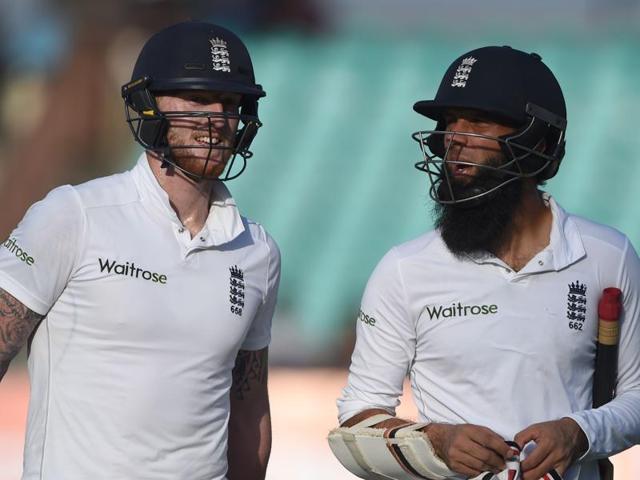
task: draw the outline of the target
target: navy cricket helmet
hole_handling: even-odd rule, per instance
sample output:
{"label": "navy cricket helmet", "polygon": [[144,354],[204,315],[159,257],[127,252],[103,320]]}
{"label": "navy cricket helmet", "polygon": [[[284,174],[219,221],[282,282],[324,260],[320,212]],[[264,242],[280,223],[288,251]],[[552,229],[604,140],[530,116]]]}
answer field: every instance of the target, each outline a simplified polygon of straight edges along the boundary
{"label": "navy cricket helmet", "polygon": [[[430,196],[437,202],[443,204],[463,204],[476,205],[478,199],[485,197],[508,183],[524,178],[534,178],[540,183],[554,176],[564,155],[566,120],[566,107],[561,87],[551,71],[537,53],[528,53],[505,46],[490,46],[473,50],[460,56],[447,69],[434,99],[415,102],[413,107],[415,111],[438,122],[435,129],[415,132],[412,136],[419,144],[424,159],[414,165],[417,169],[427,172],[431,181]],[[445,163],[472,164],[447,158],[450,144],[446,146],[445,134],[454,139],[456,135],[480,136],[496,140],[507,161],[498,167],[479,165],[473,166],[492,170],[498,180],[491,189],[479,191],[463,198],[456,197]],[[515,132],[499,137],[494,137],[462,132],[447,131],[444,116],[451,108],[477,111],[496,122],[515,126]]]}
{"label": "navy cricket helmet", "polygon": [[[217,178],[224,180],[235,178],[244,171],[247,159],[253,155],[249,148],[261,124],[258,117],[258,99],[267,95],[255,80],[253,67],[248,50],[240,38],[227,29],[205,22],[188,21],[168,27],[153,35],[142,48],[134,68],[131,81],[122,87],[127,121],[137,142],[146,149],[158,153],[163,160],[198,180],[206,178],[205,174],[212,150],[229,150],[231,155],[224,174]],[[207,118],[210,132],[215,119],[237,119],[242,123],[236,133],[234,146],[214,146],[209,135],[209,145],[188,145],[173,147],[168,144],[167,133],[171,118]],[[238,111],[218,113],[197,111],[177,112],[162,112],[157,108],[156,95],[165,92],[197,90],[241,94],[241,101]],[[207,148],[209,152],[201,174],[185,171],[175,164],[172,153],[175,148]],[[238,171],[233,172],[233,165],[236,155],[240,155],[244,163]]]}

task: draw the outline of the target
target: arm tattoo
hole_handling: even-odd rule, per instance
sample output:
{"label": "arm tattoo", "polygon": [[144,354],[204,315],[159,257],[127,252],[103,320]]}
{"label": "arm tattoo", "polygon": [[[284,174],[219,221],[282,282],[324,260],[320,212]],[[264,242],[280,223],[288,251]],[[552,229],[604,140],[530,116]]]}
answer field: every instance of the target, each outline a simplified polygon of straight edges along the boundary
{"label": "arm tattoo", "polygon": [[0,379],[3,377],[10,362],[27,340],[29,336],[43,316],[36,313],[30,310],[14,297],[2,289],[0,289]]}
{"label": "arm tattoo", "polygon": [[248,392],[257,384],[266,385],[267,377],[267,370],[268,348],[256,351],[240,350],[237,355],[235,365],[232,372],[232,377],[233,381],[232,388],[232,392],[238,400],[243,400]]}

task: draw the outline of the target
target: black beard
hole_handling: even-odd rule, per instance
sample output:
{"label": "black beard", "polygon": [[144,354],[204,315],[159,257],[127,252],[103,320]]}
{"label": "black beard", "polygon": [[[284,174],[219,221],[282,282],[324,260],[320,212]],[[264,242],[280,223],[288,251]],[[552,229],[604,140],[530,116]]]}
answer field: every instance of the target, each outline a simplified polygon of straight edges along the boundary
{"label": "black beard", "polygon": [[[457,258],[470,254],[479,254],[489,252],[495,254],[505,242],[509,235],[514,215],[519,206],[523,196],[524,186],[522,179],[518,179],[510,182],[484,197],[477,200],[470,201],[471,206],[444,204],[436,204],[434,210],[436,227],[440,229],[441,236],[448,248]],[[460,184],[452,179],[452,187],[457,198],[463,198],[478,192],[478,188],[486,190],[496,185],[496,176],[490,171],[481,171],[472,181],[465,185]],[[442,188],[447,188],[445,178]],[[503,176],[498,183],[505,180]]]}

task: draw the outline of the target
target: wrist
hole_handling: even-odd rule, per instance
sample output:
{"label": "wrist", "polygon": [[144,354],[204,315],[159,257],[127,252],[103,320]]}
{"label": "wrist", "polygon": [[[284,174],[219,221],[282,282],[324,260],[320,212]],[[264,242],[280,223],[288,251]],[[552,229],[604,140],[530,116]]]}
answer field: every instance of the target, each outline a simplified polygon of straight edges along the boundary
{"label": "wrist", "polygon": [[577,422],[573,419],[569,417],[564,417],[559,420],[564,423],[569,430],[572,441],[573,439],[574,451],[574,460],[580,458],[587,452],[589,445],[588,439],[585,433]]}
{"label": "wrist", "polygon": [[420,430],[426,435],[434,450],[437,456],[444,460],[444,453],[442,449],[443,441],[445,430],[449,425],[437,423],[430,423]]}

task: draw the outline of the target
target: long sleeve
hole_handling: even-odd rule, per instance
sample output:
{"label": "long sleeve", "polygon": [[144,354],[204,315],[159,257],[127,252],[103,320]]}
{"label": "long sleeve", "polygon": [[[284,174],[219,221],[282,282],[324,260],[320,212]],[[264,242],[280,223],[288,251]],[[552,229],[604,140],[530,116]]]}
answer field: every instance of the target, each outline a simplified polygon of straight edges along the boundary
{"label": "long sleeve", "polygon": [[640,261],[628,239],[621,260],[619,279],[619,287],[623,293],[623,310],[621,318],[616,396],[612,401],[599,408],[582,411],[570,415],[584,431],[589,441],[589,448],[582,459],[590,460],[613,455],[640,442]]}
{"label": "long sleeve", "polygon": [[416,335],[415,324],[407,312],[405,290],[399,267],[399,259],[392,249],[381,261],[370,278],[364,293],[356,327],[357,340],[352,357],[348,382],[338,401],[339,418],[340,424],[360,411],[372,408],[381,408],[394,413],[402,393],[403,381],[409,369],[415,354]]}

